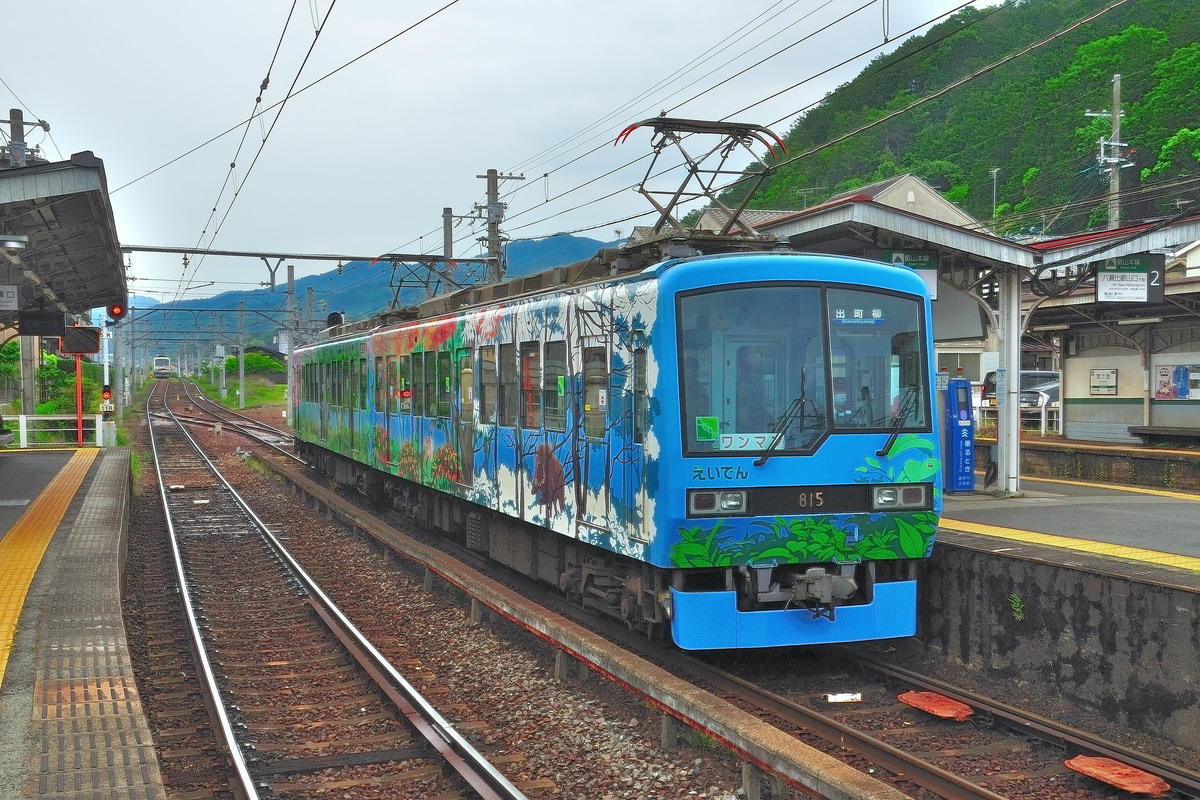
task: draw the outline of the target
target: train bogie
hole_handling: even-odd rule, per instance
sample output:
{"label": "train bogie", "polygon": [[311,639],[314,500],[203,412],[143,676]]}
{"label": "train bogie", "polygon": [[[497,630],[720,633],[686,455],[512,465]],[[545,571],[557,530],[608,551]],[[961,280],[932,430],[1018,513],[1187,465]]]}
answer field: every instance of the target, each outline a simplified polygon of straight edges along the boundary
{"label": "train bogie", "polygon": [[921,280],[904,268],[851,259],[793,254],[758,254],[671,261],[634,275],[536,294],[325,342],[298,350],[294,366],[298,391],[292,415],[301,447],[331,476],[440,530],[463,534],[470,547],[650,634],[668,630],[686,648],[760,647],[906,636],[915,632],[916,564],[930,554],[940,505],[940,450],[933,428],[928,303]]}

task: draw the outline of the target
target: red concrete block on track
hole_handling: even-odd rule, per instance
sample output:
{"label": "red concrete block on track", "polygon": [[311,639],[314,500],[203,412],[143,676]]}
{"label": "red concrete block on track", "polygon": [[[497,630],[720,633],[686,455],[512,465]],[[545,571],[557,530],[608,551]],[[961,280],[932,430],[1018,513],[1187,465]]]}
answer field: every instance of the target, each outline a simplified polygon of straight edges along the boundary
{"label": "red concrete block on track", "polygon": [[1064,762],[1065,766],[1074,771],[1099,780],[1127,792],[1149,795],[1153,797],[1164,797],[1171,789],[1170,785],[1159,777],[1109,758],[1080,755]]}
{"label": "red concrete block on track", "polygon": [[902,703],[942,718],[958,721],[964,721],[973,714],[973,710],[967,705],[936,693],[925,691],[907,691],[897,696],[898,701]]}

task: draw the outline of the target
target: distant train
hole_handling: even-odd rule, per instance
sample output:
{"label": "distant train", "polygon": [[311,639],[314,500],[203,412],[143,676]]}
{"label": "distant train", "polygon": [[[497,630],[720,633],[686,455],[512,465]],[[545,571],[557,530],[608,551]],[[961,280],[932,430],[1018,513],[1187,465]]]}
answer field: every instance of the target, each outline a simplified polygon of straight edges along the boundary
{"label": "distant train", "polygon": [[165,356],[158,356],[153,359],[152,375],[156,378],[170,378],[174,373],[170,358]]}
{"label": "distant train", "polygon": [[628,275],[554,276],[557,286],[346,334],[295,350],[293,414],[297,450],[322,473],[439,530],[464,535],[468,546],[624,621],[628,626],[687,649],[751,648],[869,640],[915,634],[918,567],[931,553],[942,503],[940,446],[934,429],[930,305],[923,281],[908,268],[837,256],[771,252],[673,259]]}

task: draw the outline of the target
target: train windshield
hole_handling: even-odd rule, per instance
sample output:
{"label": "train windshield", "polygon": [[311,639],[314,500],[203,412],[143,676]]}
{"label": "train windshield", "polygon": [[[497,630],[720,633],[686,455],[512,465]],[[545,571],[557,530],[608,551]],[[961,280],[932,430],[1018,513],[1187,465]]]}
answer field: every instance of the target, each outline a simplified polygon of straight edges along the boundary
{"label": "train windshield", "polygon": [[710,454],[716,451],[754,451],[810,452],[829,432],[927,429],[929,423],[928,368],[923,342],[921,304],[916,298],[875,291],[777,283],[769,286],[735,287],[684,294],[679,297],[680,384],[685,453]]}

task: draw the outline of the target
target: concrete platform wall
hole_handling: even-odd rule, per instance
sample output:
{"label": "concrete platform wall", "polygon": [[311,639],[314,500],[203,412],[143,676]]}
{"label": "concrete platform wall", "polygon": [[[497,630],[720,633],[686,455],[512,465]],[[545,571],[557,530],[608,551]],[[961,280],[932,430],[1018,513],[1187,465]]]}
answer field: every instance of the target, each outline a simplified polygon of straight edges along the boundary
{"label": "concrete platform wall", "polygon": [[1007,546],[1003,555],[986,552],[996,543],[966,533],[941,536],[923,581],[919,601],[918,637],[930,653],[953,665],[984,672],[992,679],[1037,682],[1067,699],[1131,727],[1193,749],[1200,745],[1200,575],[1159,570],[1131,578],[1125,565],[1073,554],[1062,558],[1074,563],[1047,563],[1047,549],[1030,548],[1028,557]]}

